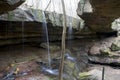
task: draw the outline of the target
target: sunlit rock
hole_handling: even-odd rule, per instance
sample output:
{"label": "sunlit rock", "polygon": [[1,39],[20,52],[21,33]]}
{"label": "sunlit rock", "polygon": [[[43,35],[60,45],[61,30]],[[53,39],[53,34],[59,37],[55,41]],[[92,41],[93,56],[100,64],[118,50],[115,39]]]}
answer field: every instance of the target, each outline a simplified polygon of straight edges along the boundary
{"label": "sunlit rock", "polygon": [[[13,21],[29,21],[38,22],[42,23],[43,21],[43,13],[42,15],[43,11],[39,9],[28,8],[25,10],[24,10],[20,8],[16,9],[15,10],[8,13],[9,14],[4,14],[0,16],[0,20]],[[63,14],[57,14],[59,13],[45,11],[46,22],[49,23],[51,23],[54,27],[58,26],[56,27],[62,27],[63,25]],[[81,24],[81,20],[70,16],[67,16],[67,22],[68,20],[67,25],[68,28],[71,24],[73,28],[78,29],[79,29],[81,25],[79,24]]]}

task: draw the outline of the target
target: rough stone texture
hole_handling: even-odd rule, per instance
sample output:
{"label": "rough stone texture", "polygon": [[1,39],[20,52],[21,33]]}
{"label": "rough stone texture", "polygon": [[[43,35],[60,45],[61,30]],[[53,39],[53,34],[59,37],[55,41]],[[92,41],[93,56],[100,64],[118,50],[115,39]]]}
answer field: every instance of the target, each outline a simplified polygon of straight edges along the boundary
{"label": "rough stone texture", "polygon": [[26,0],[1,0],[0,3],[0,14],[6,13],[7,12],[13,10],[24,2]]}
{"label": "rough stone texture", "polygon": [[[120,37],[111,37],[102,39],[99,40],[94,42],[93,47],[92,45],[89,51],[89,54],[92,55],[100,55],[102,50],[102,52],[105,52],[109,53],[112,52],[119,51],[120,49],[119,50],[120,44]],[[113,44],[114,44],[114,45],[113,46]]]}
{"label": "rough stone texture", "polygon": [[113,67],[119,67],[120,65],[120,60],[119,56],[114,56],[110,57],[106,56],[106,57],[101,56],[103,57],[94,56],[90,56],[89,59],[90,62],[96,64],[107,65]]}
{"label": "rough stone texture", "polygon": [[48,50],[49,47],[49,50],[53,52],[54,51],[60,50],[60,47],[58,45],[50,44],[49,45],[46,43],[41,43],[40,46],[41,47],[47,50]]}
{"label": "rough stone texture", "polygon": [[116,37],[109,37],[111,38],[100,39],[102,40],[95,41],[93,46],[91,47],[89,51],[89,55],[100,55],[101,54],[100,51],[101,50],[107,49],[106,50],[109,48],[110,48],[111,44],[118,38]]}
{"label": "rough stone texture", "polygon": [[[37,41],[42,42],[40,41],[45,41],[46,37],[42,37],[46,35],[45,26],[46,25],[47,25],[48,30],[49,38],[50,41],[59,40],[61,40],[62,32],[62,25],[63,21],[62,19],[63,15],[62,14],[58,14],[53,12],[45,12],[45,15],[44,15],[43,11],[35,9],[29,8],[28,8],[25,10],[18,8],[13,11],[11,11],[7,14],[4,14],[0,16],[0,38],[5,40],[1,40],[1,42],[0,42],[2,45],[6,44],[15,43],[19,43],[23,42],[23,38],[24,36],[24,42],[29,42],[33,41],[32,42],[36,41],[37,43]],[[70,20],[67,25],[68,29],[70,27],[76,28],[71,30],[72,34],[74,34],[75,29],[79,29],[80,27],[80,20],[69,16],[67,16],[68,21],[69,20],[72,19],[72,23]],[[14,39],[16,40],[9,40],[11,39],[15,38]],[[46,15],[46,21],[45,21],[45,17]],[[42,23],[45,22],[47,23],[45,24]],[[68,34],[68,30],[67,28],[67,32]],[[7,40],[5,39],[6,37],[7,39]],[[8,33],[10,34],[7,34]],[[23,35],[22,34],[23,32]]]}
{"label": "rough stone texture", "polygon": [[110,48],[112,52],[113,51],[119,51],[120,49],[120,37],[119,37],[115,39],[113,43],[112,43]]}
{"label": "rough stone texture", "polygon": [[[114,31],[111,26],[111,23],[116,19],[120,17],[120,10],[119,12],[120,8],[120,1],[116,0],[90,0],[90,2],[93,8],[93,13],[91,12],[92,13],[88,12],[88,13],[86,12],[81,15],[79,12],[78,14],[81,18],[85,20],[86,26],[88,26],[92,31],[99,32],[110,32]],[[78,13],[79,11],[80,5],[78,5]]]}
{"label": "rough stone texture", "polygon": [[120,69],[113,68],[108,66],[98,65],[94,65],[89,69],[91,70],[96,69],[100,71],[102,71],[102,70],[104,66],[105,71],[104,76],[105,74],[105,79],[103,80],[119,80],[120,70]]}
{"label": "rough stone texture", "polygon": [[[101,74],[102,76],[102,71],[95,69],[92,70],[87,72],[84,72],[79,74],[80,80],[101,80],[102,78]],[[105,80],[106,80],[106,79],[105,78]]]}
{"label": "rough stone texture", "polygon": [[90,48],[89,55],[89,61],[93,63],[106,65],[115,66],[113,67],[117,66],[120,66],[120,57],[119,59],[120,55],[120,48],[119,50],[120,37],[110,37],[112,38],[108,38],[100,40],[99,41],[94,43],[94,45]]}
{"label": "rough stone texture", "polygon": [[[19,21],[0,21],[0,45],[13,44],[23,43],[23,41],[26,42],[44,42],[46,41],[45,30],[42,23],[33,21],[27,21],[23,22]],[[61,40],[62,32],[62,27],[53,26],[51,23],[47,23],[48,32],[49,36],[49,39],[50,41]],[[73,28],[72,33],[71,35],[74,36],[76,30],[74,29]],[[66,39],[68,39],[68,28],[67,31],[67,35]],[[24,41],[23,39],[24,36]]]}
{"label": "rough stone texture", "polygon": [[[53,12],[44,11],[44,12],[41,10],[29,8],[25,9],[27,10],[20,9],[22,8],[19,8],[15,9],[15,10],[8,13],[9,14],[4,14],[0,16],[0,20],[13,21],[31,21],[42,22],[40,23],[44,22],[53,24],[53,26],[55,26],[62,27],[63,25],[63,16],[64,15]],[[80,27],[80,23],[81,23],[80,19],[75,18],[73,17],[67,16],[67,22],[68,20],[67,27],[72,26],[74,28],[78,29]]]}
{"label": "rough stone texture", "polygon": [[118,44],[112,43],[111,48],[110,46],[111,51],[119,51],[120,50],[120,46]]}

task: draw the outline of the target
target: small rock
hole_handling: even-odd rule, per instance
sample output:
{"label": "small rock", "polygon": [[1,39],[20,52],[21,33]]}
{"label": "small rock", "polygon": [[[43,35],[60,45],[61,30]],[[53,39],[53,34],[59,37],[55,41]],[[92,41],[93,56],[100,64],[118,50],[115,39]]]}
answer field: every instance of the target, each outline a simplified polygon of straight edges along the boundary
{"label": "small rock", "polygon": [[115,44],[120,45],[119,42],[120,42],[119,38],[120,39],[119,37],[109,37],[111,38],[106,38],[95,42],[93,46],[91,47],[89,51],[89,55],[100,55],[101,53],[100,54],[100,49],[102,49],[101,52],[106,52],[107,49],[109,52],[109,47],[111,49],[112,42],[113,43],[117,43]]}
{"label": "small rock", "polygon": [[80,80],[102,80],[102,71],[95,69],[87,72],[80,73],[79,76]]}
{"label": "small rock", "polygon": [[56,45],[49,45],[46,43],[41,43],[40,46],[45,49],[48,49],[49,47],[50,51],[55,51],[60,50],[60,47]]}
{"label": "small rock", "polygon": [[111,48],[110,46],[111,51],[119,51],[120,50],[120,46],[118,44],[112,43]]}
{"label": "small rock", "polygon": [[103,48],[99,50],[101,54],[99,55],[110,55],[111,53],[110,49],[108,48]]}
{"label": "small rock", "polygon": [[67,59],[68,60],[65,60],[64,70],[65,74],[67,74],[69,77],[64,80],[74,80],[74,78],[77,78],[79,73],[78,67],[75,62],[73,62]]}
{"label": "small rock", "polygon": [[120,49],[120,36],[118,36],[118,37],[114,39],[110,47],[111,51],[119,51]]}
{"label": "small rock", "polygon": [[118,57],[109,57],[105,56],[107,57],[104,56],[100,57],[93,56],[89,57],[89,62],[92,63],[104,65],[108,65],[113,67],[117,67],[120,66],[120,58]]}
{"label": "small rock", "polygon": [[96,55],[100,54],[99,51],[100,47],[95,46],[91,47],[91,49],[89,51],[89,55]]}
{"label": "small rock", "polygon": [[3,76],[2,72],[1,74],[0,72],[0,78],[4,77]]}

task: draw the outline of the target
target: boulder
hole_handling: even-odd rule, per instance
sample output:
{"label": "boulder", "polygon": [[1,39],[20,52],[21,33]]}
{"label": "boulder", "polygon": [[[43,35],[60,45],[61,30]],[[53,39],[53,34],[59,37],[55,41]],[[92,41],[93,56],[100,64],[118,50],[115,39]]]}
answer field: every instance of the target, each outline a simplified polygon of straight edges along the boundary
{"label": "boulder", "polygon": [[102,71],[95,69],[89,71],[88,72],[84,72],[79,74],[79,79],[82,80],[102,80]]}
{"label": "boulder", "polygon": [[119,51],[120,49],[120,37],[117,37],[112,43],[110,47],[111,51]]}
{"label": "boulder", "polygon": [[100,54],[103,55],[110,55],[111,53],[110,49],[108,48],[103,48],[99,50]]}
{"label": "boulder", "polygon": [[119,59],[120,55],[119,51],[120,49],[119,45],[120,37],[110,37],[112,38],[108,38],[100,40],[99,41],[94,43],[94,44],[91,48],[89,52],[90,56],[89,54],[89,62],[92,63],[98,64],[107,65],[115,67],[120,66],[120,57]]}
{"label": "boulder", "polygon": [[[65,59],[64,66],[64,70],[65,74],[69,75],[67,76],[66,76],[65,80],[75,80],[79,79],[79,73],[85,71],[88,66],[87,63],[88,65],[88,57],[86,53],[80,54],[81,53],[77,53],[77,55],[71,53],[67,54],[69,53],[65,54]],[[68,50],[67,52],[69,52]]]}
{"label": "boulder", "polygon": [[45,49],[48,49],[49,46],[50,51],[56,51],[60,50],[60,47],[56,45],[50,45],[52,44],[48,45],[47,43],[41,43],[40,46],[41,47]]}
{"label": "boulder", "polygon": [[89,53],[89,55],[97,55],[110,54],[112,53],[111,48],[112,43],[115,43],[117,41],[118,43],[120,38],[118,37],[108,37],[110,38],[105,38],[94,42],[94,45],[90,48]]}
{"label": "boulder", "polygon": [[73,80],[77,78],[78,76],[79,71],[78,66],[76,63],[69,60],[65,60],[64,66],[64,70],[65,74],[69,75],[64,78],[67,80]]}
{"label": "boulder", "polygon": [[1,0],[0,3],[0,14],[7,13],[7,12],[15,9],[19,6],[24,2],[26,1],[24,0]]}
{"label": "boulder", "polygon": [[119,59],[120,55],[119,52],[120,48],[119,45],[120,37],[110,37],[112,38],[108,38],[100,40],[99,41],[94,43],[94,44],[91,48],[89,52],[90,56],[89,54],[89,61],[96,64],[100,64],[114,66],[120,66],[119,63],[120,65],[120,57]]}
{"label": "boulder", "polygon": [[[119,12],[120,8],[120,1],[116,0],[83,0],[85,1],[81,0],[78,5],[78,7],[77,12],[80,17],[84,20],[85,20],[85,25],[91,29],[92,31],[97,32],[103,32],[107,33],[111,32],[118,31],[120,26],[118,26],[117,25],[118,24],[114,24],[114,26],[111,25],[113,21],[116,21],[114,20],[120,17],[120,10]],[[116,29],[116,25],[118,27]]]}
{"label": "boulder", "polygon": [[111,47],[109,48],[113,51],[119,51],[120,50],[120,46],[118,44],[112,43]]}
{"label": "boulder", "polygon": [[104,56],[100,57],[96,56],[90,56],[89,58],[89,62],[92,63],[96,64],[107,65],[113,67],[119,67],[120,65],[120,57],[119,59],[120,56],[110,56],[112,57],[108,56],[110,57],[106,56],[102,57]]}

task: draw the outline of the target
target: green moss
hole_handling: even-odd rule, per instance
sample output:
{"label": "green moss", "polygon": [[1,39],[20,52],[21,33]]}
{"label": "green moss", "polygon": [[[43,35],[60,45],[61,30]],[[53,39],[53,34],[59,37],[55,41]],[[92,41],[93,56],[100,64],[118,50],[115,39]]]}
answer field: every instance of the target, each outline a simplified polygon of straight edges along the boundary
{"label": "green moss", "polygon": [[66,63],[71,69],[74,69],[74,65],[76,64],[68,60]]}
{"label": "green moss", "polygon": [[120,47],[116,44],[112,43],[111,47],[109,48],[113,51],[119,51],[120,49]]}
{"label": "green moss", "polygon": [[11,13],[6,14],[8,15],[8,20],[12,20],[12,19],[14,15]]}
{"label": "green moss", "polygon": [[88,72],[84,72],[79,74],[79,78],[82,80],[87,79],[91,76],[90,75]]}
{"label": "green moss", "polygon": [[111,53],[111,52],[109,48],[105,49],[101,49],[99,50],[102,56],[103,54],[103,56],[106,55],[110,55]]}

